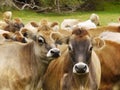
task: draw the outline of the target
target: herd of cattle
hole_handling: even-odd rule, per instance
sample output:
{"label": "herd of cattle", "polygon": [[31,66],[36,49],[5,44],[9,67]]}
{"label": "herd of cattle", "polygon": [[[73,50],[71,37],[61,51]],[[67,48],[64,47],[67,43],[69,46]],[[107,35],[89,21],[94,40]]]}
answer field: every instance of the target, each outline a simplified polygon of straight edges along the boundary
{"label": "herd of cattle", "polygon": [[99,16],[96,14],[91,14],[89,20],[83,21],[76,19],[64,19],[60,25],[58,22],[49,22],[44,19],[39,22],[32,21],[24,24],[20,18],[12,18],[12,11],[7,11],[3,13],[3,18],[0,22],[0,90],[120,90],[120,32],[120,22],[112,23],[105,26],[100,26]]}

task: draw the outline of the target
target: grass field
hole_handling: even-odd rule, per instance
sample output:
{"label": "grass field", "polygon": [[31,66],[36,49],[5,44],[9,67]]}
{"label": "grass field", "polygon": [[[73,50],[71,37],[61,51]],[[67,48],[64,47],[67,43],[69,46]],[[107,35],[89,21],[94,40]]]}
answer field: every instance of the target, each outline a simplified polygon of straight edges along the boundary
{"label": "grass field", "polygon": [[[42,19],[47,19],[49,21],[58,21],[60,24],[64,19],[68,18],[72,18],[79,19],[82,21],[87,20],[92,13],[95,13],[99,15],[100,17],[100,21],[102,26],[107,25],[107,23],[112,22],[118,22],[118,18],[120,17],[120,5],[119,5],[120,3],[114,3],[116,2],[112,3],[106,3],[108,2],[104,3],[105,9],[104,11],[97,11],[85,12],[81,12],[77,11],[79,12],[69,13],[63,13],[59,14],[53,13],[43,13],[45,14],[41,13],[37,13],[33,11],[28,10],[20,11],[12,10],[13,14],[13,18],[19,17],[22,18],[23,22],[26,23],[30,21],[36,21],[38,22]],[[2,17],[2,13],[4,12],[0,12],[0,20]]]}

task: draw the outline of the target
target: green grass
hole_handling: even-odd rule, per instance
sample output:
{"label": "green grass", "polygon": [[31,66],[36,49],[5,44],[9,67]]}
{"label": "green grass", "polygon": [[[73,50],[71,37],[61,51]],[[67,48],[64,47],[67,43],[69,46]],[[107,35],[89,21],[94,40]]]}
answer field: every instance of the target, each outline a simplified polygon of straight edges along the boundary
{"label": "green grass", "polygon": [[[19,17],[22,18],[22,19],[24,23],[28,23],[29,21],[33,21],[40,22],[41,19],[47,19],[49,21],[58,21],[60,24],[64,19],[71,18],[80,19],[82,21],[87,20],[92,13],[97,13],[100,17],[100,21],[102,26],[106,25],[110,22],[118,22],[118,18],[120,17],[120,5],[119,5],[120,3],[117,3],[113,2],[115,3],[109,2],[111,3],[105,2],[107,3],[104,3],[105,10],[103,11],[97,11],[85,12],[81,12],[77,11],[79,12],[69,13],[63,13],[59,14],[55,13],[43,13],[45,14],[41,13],[37,13],[33,11],[28,10],[20,11],[12,10],[13,14],[13,18]],[[0,19],[2,19],[2,13],[4,12],[0,12]]]}

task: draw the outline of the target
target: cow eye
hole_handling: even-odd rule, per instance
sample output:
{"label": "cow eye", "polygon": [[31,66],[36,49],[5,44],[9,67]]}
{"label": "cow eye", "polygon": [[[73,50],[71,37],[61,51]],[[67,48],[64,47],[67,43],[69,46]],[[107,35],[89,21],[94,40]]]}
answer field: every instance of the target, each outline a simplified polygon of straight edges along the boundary
{"label": "cow eye", "polygon": [[39,37],[38,40],[39,43],[42,44],[46,41],[41,37]]}
{"label": "cow eye", "polygon": [[93,47],[94,46],[90,46],[89,49],[89,51],[92,51]]}
{"label": "cow eye", "polygon": [[68,47],[69,51],[72,51],[72,46],[70,44]]}

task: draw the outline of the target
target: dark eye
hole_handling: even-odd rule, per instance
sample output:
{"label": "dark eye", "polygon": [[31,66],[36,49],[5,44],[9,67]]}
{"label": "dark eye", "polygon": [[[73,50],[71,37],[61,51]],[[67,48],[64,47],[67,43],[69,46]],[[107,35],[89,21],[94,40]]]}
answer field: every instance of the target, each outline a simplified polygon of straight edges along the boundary
{"label": "dark eye", "polygon": [[91,45],[89,48],[89,51],[92,51],[93,47]]}
{"label": "dark eye", "polygon": [[70,44],[68,47],[69,51],[72,51],[72,46]]}
{"label": "dark eye", "polygon": [[43,38],[41,37],[39,37],[38,40],[39,43],[42,44],[45,42]]}

